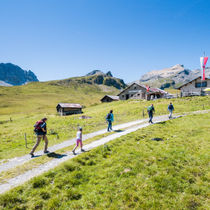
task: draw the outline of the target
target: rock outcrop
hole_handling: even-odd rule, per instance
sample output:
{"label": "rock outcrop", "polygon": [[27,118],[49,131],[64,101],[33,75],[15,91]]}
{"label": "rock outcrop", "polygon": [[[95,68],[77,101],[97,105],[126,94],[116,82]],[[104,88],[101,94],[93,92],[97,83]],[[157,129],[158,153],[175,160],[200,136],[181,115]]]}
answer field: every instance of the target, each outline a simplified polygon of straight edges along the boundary
{"label": "rock outcrop", "polygon": [[[196,70],[185,69],[184,65],[178,64],[177,65],[167,68],[160,70],[155,70],[147,73],[142,76],[139,81],[144,84],[149,84],[147,85],[158,87],[164,89],[164,88],[168,88],[170,87],[175,88],[184,83],[188,82],[201,75],[201,70],[196,69]],[[210,68],[206,68],[206,76],[209,77],[210,75]]]}
{"label": "rock outcrop", "polygon": [[18,66],[11,63],[0,63],[0,86],[12,86],[21,85],[25,84],[29,82],[38,81],[37,77],[36,76],[33,72],[29,70],[29,71],[24,70]]}

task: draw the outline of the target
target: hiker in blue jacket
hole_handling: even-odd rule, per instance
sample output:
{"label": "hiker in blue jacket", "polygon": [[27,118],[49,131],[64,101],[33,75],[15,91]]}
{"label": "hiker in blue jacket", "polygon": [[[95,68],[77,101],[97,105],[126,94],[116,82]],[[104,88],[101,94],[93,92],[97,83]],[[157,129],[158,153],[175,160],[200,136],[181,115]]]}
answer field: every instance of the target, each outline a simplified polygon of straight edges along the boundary
{"label": "hiker in blue jacket", "polygon": [[114,120],[113,110],[109,110],[111,111],[107,114],[106,118],[107,124],[108,122],[108,126],[107,130],[108,132],[112,130],[112,123]]}
{"label": "hiker in blue jacket", "polygon": [[173,118],[172,117],[172,114],[174,110],[174,107],[172,103],[170,102],[169,106],[168,107],[169,115],[169,119]]}
{"label": "hiker in blue jacket", "polygon": [[153,114],[155,111],[153,104],[150,104],[152,105],[148,107],[147,110],[149,117],[149,123],[153,123],[152,118],[153,120]]}

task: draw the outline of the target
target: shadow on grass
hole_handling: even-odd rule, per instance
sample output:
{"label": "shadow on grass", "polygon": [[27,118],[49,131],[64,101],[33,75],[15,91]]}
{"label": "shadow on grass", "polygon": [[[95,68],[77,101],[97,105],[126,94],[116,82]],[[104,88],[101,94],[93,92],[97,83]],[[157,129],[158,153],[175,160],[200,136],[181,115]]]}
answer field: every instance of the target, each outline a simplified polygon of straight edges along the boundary
{"label": "shadow on grass", "polygon": [[64,154],[60,154],[53,152],[46,155],[51,158],[58,158],[59,159],[64,157],[68,155]]}
{"label": "shadow on grass", "polygon": [[167,121],[163,121],[161,122],[157,122],[154,124],[165,124],[166,122]]}
{"label": "shadow on grass", "polygon": [[117,129],[119,130],[114,130],[114,132],[123,132],[125,130]]}
{"label": "shadow on grass", "polygon": [[156,138],[152,138],[151,140],[156,141],[165,141],[161,138],[155,137]]}

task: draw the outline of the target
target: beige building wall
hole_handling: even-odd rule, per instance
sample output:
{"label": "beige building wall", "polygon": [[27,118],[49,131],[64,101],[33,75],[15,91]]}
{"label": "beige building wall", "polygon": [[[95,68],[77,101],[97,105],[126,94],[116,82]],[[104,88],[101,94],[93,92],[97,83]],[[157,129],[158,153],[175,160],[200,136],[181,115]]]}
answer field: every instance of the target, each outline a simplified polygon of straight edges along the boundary
{"label": "beige building wall", "polygon": [[146,89],[134,83],[134,84],[130,86],[130,87],[119,94],[119,99],[122,100],[126,100],[131,98],[136,99],[145,99],[146,93]]}
{"label": "beige building wall", "polygon": [[[210,87],[210,79],[206,79],[205,81],[202,81],[201,78],[199,78],[189,83],[182,87],[181,88],[181,96],[189,96],[195,94],[199,94],[199,95],[201,94],[201,90],[204,90],[205,88]],[[196,87],[196,83],[200,83],[202,82],[207,82],[207,87]]]}

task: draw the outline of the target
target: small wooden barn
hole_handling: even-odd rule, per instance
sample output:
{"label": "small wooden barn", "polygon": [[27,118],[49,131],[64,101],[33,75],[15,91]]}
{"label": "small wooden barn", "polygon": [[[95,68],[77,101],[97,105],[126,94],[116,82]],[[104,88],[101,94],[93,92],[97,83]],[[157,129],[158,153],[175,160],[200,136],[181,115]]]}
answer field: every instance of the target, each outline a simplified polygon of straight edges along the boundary
{"label": "small wooden barn", "polygon": [[101,102],[107,102],[118,101],[119,100],[119,96],[105,95],[101,100]]}
{"label": "small wooden barn", "polygon": [[56,107],[57,111],[61,116],[74,114],[78,114],[82,113],[82,106],[80,104],[64,103],[59,103]]}

